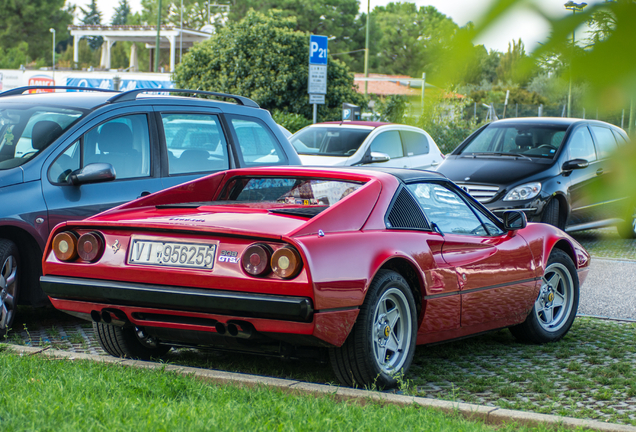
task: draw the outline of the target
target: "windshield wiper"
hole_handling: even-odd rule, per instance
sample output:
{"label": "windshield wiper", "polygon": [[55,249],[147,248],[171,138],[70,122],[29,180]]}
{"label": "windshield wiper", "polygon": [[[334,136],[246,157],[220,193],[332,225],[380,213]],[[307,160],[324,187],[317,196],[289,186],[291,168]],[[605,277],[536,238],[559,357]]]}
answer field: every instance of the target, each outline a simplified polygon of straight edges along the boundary
{"label": "windshield wiper", "polygon": [[532,161],[532,158],[531,158],[526,155],[520,153],[502,152],[475,152],[471,154],[473,157],[478,156],[508,156],[519,157]]}

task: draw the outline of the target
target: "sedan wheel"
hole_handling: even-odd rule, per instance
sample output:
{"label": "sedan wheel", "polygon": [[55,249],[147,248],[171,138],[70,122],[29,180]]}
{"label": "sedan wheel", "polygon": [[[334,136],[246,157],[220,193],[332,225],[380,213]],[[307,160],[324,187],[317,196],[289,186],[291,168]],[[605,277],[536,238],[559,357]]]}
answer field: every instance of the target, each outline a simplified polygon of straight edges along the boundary
{"label": "sedan wheel", "polygon": [[555,332],[562,328],[567,322],[572,310],[574,293],[574,284],[571,276],[566,267],[560,263],[553,263],[546,269],[538,299],[536,300],[534,309],[539,325],[545,330],[549,332]]}
{"label": "sedan wheel", "polygon": [[412,319],[408,301],[402,291],[396,288],[392,288],[385,292],[377,304],[374,316],[372,334],[373,351],[376,363],[383,372],[390,374],[401,369],[405,362],[412,331],[411,327]]}
{"label": "sedan wheel", "polygon": [[335,374],[342,383],[349,386],[356,386],[386,388],[395,387],[401,374],[405,373],[411,364],[415,349],[417,318],[414,297],[408,284],[402,276],[393,271],[381,270],[373,280],[354,326],[346,341],[341,347],[330,349],[330,359]]}
{"label": "sedan wheel", "polygon": [[561,339],[569,330],[575,318],[578,307],[579,297],[579,282],[576,270],[571,258],[562,250],[556,249],[551,252],[542,280],[541,289],[531,312],[523,323],[509,328],[516,338],[523,341],[538,343],[552,342]]}
{"label": "sedan wheel", "polygon": [[620,223],[617,227],[618,232],[621,237],[625,239],[632,239],[636,238],[636,208],[634,208],[627,216],[624,221]]}
{"label": "sedan wheel", "polygon": [[12,326],[16,313],[18,289],[18,250],[14,243],[8,240],[0,240],[0,332],[0,336],[4,336]]}

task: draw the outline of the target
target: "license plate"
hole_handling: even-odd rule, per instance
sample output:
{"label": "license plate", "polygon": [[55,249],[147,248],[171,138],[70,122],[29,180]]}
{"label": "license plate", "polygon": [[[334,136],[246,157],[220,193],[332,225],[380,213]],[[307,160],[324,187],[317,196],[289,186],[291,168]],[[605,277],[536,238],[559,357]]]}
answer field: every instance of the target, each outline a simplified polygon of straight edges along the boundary
{"label": "license plate", "polygon": [[133,239],[128,258],[128,264],[175,267],[202,269],[213,269],[216,249],[216,244],[160,241],[140,239]]}

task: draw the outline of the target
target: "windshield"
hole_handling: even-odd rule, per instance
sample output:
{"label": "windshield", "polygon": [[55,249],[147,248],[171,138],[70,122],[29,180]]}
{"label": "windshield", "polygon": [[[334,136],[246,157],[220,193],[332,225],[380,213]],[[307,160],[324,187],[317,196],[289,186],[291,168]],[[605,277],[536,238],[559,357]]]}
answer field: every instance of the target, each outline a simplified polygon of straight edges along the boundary
{"label": "windshield", "polygon": [[494,122],[484,129],[464,148],[458,153],[464,155],[513,155],[533,158],[553,158],[560,147],[568,125],[551,125],[505,124],[498,124]]}
{"label": "windshield", "polygon": [[332,206],[364,185],[361,183],[327,179],[260,177],[238,177],[230,180],[219,198],[222,201],[273,203],[280,205],[301,206]]}
{"label": "windshield", "polygon": [[299,154],[306,155],[312,155],[348,157],[355,153],[373,129],[361,128],[329,127],[309,127],[302,130],[290,138],[291,143]]}
{"label": "windshield", "polygon": [[0,169],[7,169],[22,165],[51,144],[72,124],[82,116],[83,112],[78,110],[48,107],[19,106],[11,105],[11,107],[4,108],[0,106]]}

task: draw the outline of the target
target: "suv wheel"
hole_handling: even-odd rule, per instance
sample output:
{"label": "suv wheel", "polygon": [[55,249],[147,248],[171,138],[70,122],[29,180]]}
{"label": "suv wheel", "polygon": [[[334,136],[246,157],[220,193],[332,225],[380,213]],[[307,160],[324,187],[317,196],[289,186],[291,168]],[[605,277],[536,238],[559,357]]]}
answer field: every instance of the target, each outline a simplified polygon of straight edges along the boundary
{"label": "suv wheel", "polygon": [[16,312],[18,296],[18,270],[19,256],[17,247],[14,243],[3,238],[0,242],[0,336],[4,336],[12,326]]}

